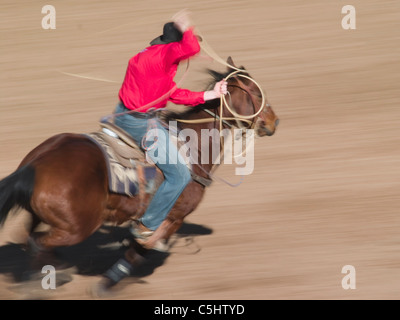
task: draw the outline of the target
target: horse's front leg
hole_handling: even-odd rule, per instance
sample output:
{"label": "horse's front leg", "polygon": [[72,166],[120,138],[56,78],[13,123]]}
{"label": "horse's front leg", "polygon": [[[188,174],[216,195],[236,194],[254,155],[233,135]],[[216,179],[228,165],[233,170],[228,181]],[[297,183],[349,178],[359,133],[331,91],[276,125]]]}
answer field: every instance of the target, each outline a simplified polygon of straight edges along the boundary
{"label": "horse's front leg", "polygon": [[134,241],[133,241],[130,246],[126,251],[124,257],[120,259],[110,268],[104,273],[103,278],[95,287],[92,293],[97,296],[101,296],[109,294],[109,290],[113,287],[126,277],[130,276],[134,268],[140,266],[145,260],[144,256],[147,250],[146,250]]}
{"label": "horse's front leg", "polygon": [[109,294],[109,290],[125,278],[131,275],[132,271],[139,266],[145,261],[145,254],[150,249],[154,249],[160,251],[166,251],[167,246],[166,246],[165,241],[180,228],[184,220],[174,220],[166,219],[154,233],[154,234],[145,241],[140,241],[139,239],[132,241],[132,242],[129,248],[125,253],[124,257],[120,259],[110,268],[105,272],[102,280],[93,288],[92,293],[97,296],[103,296]]}

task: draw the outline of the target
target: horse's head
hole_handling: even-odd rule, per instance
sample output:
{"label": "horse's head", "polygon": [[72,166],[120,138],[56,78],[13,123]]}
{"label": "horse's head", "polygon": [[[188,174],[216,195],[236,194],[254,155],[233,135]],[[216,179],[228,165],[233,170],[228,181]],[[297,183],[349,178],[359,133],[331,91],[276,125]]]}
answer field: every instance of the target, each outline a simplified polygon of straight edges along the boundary
{"label": "horse's head", "polygon": [[[250,76],[246,71],[237,71],[235,74],[235,69],[229,68],[228,73],[223,76],[227,78],[229,94],[225,98],[228,106],[231,105],[230,115],[243,123],[245,127],[253,129],[258,136],[270,136],[274,134],[279,123],[279,119],[274,112],[272,108],[265,99],[265,95],[259,86]],[[245,70],[243,67],[237,68],[230,56],[227,61],[229,65],[241,70]]]}

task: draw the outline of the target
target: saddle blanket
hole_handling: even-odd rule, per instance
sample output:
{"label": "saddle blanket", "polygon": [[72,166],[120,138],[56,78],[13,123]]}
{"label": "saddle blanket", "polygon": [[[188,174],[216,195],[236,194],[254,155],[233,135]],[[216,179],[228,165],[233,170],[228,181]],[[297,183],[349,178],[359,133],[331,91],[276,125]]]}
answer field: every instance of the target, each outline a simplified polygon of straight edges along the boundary
{"label": "saddle blanket", "polygon": [[[126,195],[131,197],[136,195],[139,193],[140,183],[145,183],[145,187],[144,189],[146,193],[154,193],[156,188],[156,167],[154,166],[143,165],[133,159],[129,159],[132,167],[129,168],[121,164],[114,149],[110,145],[103,137],[104,133],[100,132],[85,134],[89,139],[98,145],[103,152],[107,165],[109,185],[109,190],[114,193]],[[137,171],[137,166],[142,166],[144,174],[144,181],[141,181]]]}

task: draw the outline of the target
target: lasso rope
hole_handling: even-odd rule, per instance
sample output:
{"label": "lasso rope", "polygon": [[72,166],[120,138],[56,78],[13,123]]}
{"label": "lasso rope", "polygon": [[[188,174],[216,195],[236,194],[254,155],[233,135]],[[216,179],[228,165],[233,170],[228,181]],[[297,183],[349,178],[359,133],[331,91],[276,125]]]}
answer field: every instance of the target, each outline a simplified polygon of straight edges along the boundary
{"label": "lasso rope", "polygon": [[117,81],[105,79],[104,78],[100,78],[88,76],[78,74],[70,73],[58,70],[55,70],[62,74],[78,78],[86,79],[91,80],[106,82],[111,83],[118,83]]}
{"label": "lasso rope", "polygon": [[[239,127],[243,128],[240,122],[245,122],[252,125],[253,121],[249,121],[249,119],[253,119],[261,113],[264,107],[265,101],[265,96],[259,84],[253,78],[238,73],[247,71],[236,67],[230,64],[220,57],[208,44],[204,39],[204,37],[200,36],[200,45],[202,50],[206,53],[214,60],[234,70],[223,80],[227,80],[234,76],[243,77],[253,82],[260,90],[262,98],[262,102],[258,111],[251,115],[241,115],[232,109],[226,100],[225,95],[221,95],[220,100],[220,115],[219,113],[220,133],[223,127],[223,123],[227,123],[227,121],[236,121]],[[186,69],[181,79],[176,85],[163,95],[157,99],[147,104],[136,109],[120,113],[115,113],[102,117],[101,122],[105,122],[115,117],[140,111],[146,109],[146,110],[159,103],[168,99],[177,89],[183,82],[189,70],[189,58],[188,60]],[[57,70],[59,72],[65,75],[71,76],[84,79],[113,83],[119,83],[116,81],[70,73]],[[180,122],[189,123],[199,123],[214,122],[216,118],[206,118],[208,119],[185,120],[181,119],[176,119]],[[214,176],[212,172],[216,169],[215,165],[209,173],[206,172],[212,179],[215,178],[235,187],[239,185],[243,182],[243,176],[241,177],[241,181],[237,184],[232,184],[225,180]],[[223,106],[233,115],[233,117],[223,117]],[[146,147],[144,141],[142,141],[142,147]],[[223,157],[223,153],[220,156],[221,159]]]}

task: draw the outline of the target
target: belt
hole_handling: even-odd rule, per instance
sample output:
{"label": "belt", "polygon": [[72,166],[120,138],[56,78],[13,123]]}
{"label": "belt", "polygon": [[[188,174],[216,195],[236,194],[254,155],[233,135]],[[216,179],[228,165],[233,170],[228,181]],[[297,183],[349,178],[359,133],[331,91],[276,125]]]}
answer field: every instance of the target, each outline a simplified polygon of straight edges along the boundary
{"label": "belt", "polygon": [[121,106],[127,111],[129,111],[128,115],[132,116],[139,119],[150,119],[155,117],[156,115],[156,113],[154,112],[143,112],[135,111],[126,107],[121,101]]}

